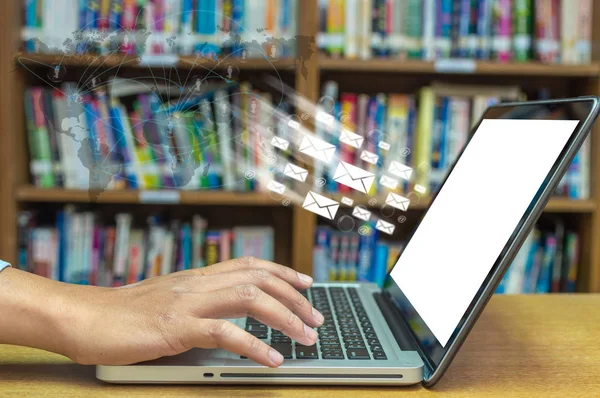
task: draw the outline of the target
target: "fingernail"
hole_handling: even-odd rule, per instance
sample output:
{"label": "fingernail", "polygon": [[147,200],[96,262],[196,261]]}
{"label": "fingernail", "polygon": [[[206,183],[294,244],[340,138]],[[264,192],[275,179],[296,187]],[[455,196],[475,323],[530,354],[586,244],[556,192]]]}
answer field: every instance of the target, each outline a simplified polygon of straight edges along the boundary
{"label": "fingernail", "polygon": [[282,363],[284,359],[282,355],[277,351],[273,349],[270,349],[268,354],[271,361],[274,365],[278,366]]}
{"label": "fingernail", "polygon": [[305,334],[311,341],[316,342],[318,336],[316,331],[305,324],[304,327]]}
{"label": "fingernail", "polygon": [[324,317],[319,311],[314,308],[312,310],[312,314],[316,321],[320,324],[322,324],[324,321]]}
{"label": "fingernail", "polygon": [[298,273],[298,276],[301,281],[306,284],[312,284],[313,280],[314,279],[309,276],[301,273]]}

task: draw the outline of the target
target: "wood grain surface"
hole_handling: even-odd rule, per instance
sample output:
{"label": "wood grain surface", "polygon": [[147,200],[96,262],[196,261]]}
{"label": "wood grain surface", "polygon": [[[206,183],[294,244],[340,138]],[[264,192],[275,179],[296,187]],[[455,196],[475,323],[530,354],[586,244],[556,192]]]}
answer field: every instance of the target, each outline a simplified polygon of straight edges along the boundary
{"label": "wood grain surface", "polygon": [[77,365],[60,356],[31,349],[0,345],[0,397],[56,397],[69,396],[90,398],[107,396],[116,397],[317,397],[416,397],[437,395],[445,397],[517,397],[532,396],[549,397],[600,396],[600,295],[546,295],[542,296],[494,296],[444,378],[435,388],[428,390],[420,386],[404,387],[322,387],[298,386],[276,387],[222,386],[119,386],[105,384],[95,379],[94,367]]}

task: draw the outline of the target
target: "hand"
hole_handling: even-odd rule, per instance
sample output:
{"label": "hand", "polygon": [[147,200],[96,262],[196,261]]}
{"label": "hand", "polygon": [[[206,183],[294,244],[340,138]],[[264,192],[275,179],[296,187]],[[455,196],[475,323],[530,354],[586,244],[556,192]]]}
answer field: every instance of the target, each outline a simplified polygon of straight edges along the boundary
{"label": "hand", "polygon": [[283,363],[283,356],[262,341],[222,318],[236,318],[250,316],[283,333],[302,344],[311,345],[316,342],[317,334],[311,327],[321,326],[324,317],[295,289],[307,289],[312,283],[312,278],[280,265],[257,259],[246,257],[201,268],[153,278],[121,288],[106,288],[60,284],[60,320],[58,324],[61,345],[55,350],[82,364],[124,365],[174,355],[196,348],[222,348],[267,366],[276,367]]}

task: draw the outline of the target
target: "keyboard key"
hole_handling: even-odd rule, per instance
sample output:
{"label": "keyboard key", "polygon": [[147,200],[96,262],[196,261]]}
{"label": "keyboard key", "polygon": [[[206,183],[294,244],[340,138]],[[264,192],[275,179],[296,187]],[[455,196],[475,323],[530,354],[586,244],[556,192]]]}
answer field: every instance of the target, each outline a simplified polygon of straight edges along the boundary
{"label": "keyboard key", "polygon": [[341,351],[338,353],[339,352],[333,353],[326,353],[322,354],[322,358],[325,359],[337,360],[341,360],[346,359]]}
{"label": "keyboard key", "polygon": [[387,358],[387,357],[383,351],[377,351],[379,352],[374,352],[373,355],[374,359],[379,360],[386,360]]}
{"label": "keyboard key", "polygon": [[282,354],[285,359],[290,359],[293,357],[292,354],[292,347],[291,343],[286,344],[284,343],[271,343],[271,347],[273,348],[277,351]]}
{"label": "keyboard key", "polygon": [[296,344],[296,358],[299,359],[318,359],[318,353],[316,345],[310,346],[305,346]]}
{"label": "keyboard key", "polygon": [[248,316],[246,324],[247,323],[248,324],[260,324],[262,323],[253,318],[249,317]]}
{"label": "keyboard key", "polygon": [[353,349],[348,349],[346,352],[348,359],[371,359],[369,354],[367,350],[364,348],[351,348]]}
{"label": "keyboard key", "polygon": [[262,324],[247,324],[246,329],[248,331],[267,331],[268,329],[268,327],[266,325]]}
{"label": "keyboard key", "polygon": [[377,339],[377,337],[376,333],[372,332],[374,333],[364,333],[366,334],[366,338],[369,339]]}
{"label": "keyboard key", "polygon": [[380,343],[378,339],[368,339],[368,344],[371,345],[379,345]]}
{"label": "keyboard key", "polygon": [[251,334],[259,339],[267,339],[268,337],[268,331],[252,331]]}
{"label": "keyboard key", "polygon": [[381,346],[379,345],[372,345],[371,347],[371,351],[376,352],[383,352],[383,350]]}

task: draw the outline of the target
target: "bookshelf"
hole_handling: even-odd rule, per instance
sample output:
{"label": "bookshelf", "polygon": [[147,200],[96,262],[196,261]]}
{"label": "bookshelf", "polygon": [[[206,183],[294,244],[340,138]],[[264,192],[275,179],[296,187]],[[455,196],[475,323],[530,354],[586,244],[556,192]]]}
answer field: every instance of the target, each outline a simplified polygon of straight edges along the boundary
{"label": "bookshelf", "polygon": [[[43,209],[67,203],[81,203],[87,206],[126,205],[141,208],[147,205],[169,207],[186,206],[191,208],[198,207],[226,215],[224,219],[233,223],[239,218],[272,220],[273,215],[282,215],[276,226],[276,259],[284,261],[300,272],[312,274],[312,251],[314,244],[314,234],[318,221],[317,216],[295,205],[284,209],[265,194],[221,192],[179,191],[178,199],[168,203],[147,203],[141,199],[138,191],[106,191],[98,195],[97,203],[91,200],[89,192],[64,189],[41,189],[30,185],[28,175],[28,155],[24,122],[23,93],[27,76],[22,64],[30,68],[51,63],[63,56],[59,55],[19,54],[22,2],[16,0],[0,1],[0,80],[0,169],[13,171],[3,173],[0,182],[0,257],[14,263],[17,255],[16,222],[18,212],[23,209]],[[593,63],[586,65],[555,65],[535,63],[518,63],[470,62],[458,67],[437,62],[389,60],[376,58],[365,61],[327,58],[319,54],[314,44],[312,56],[303,62],[308,73],[306,79],[300,72],[300,64],[292,59],[283,59],[274,64],[261,60],[250,60],[235,64],[246,73],[276,68],[293,74],[295,91],[315,103],[319,97],[321,82],[333,77],[340,82],[341,91],[392,92],[412,91],[435,80],[453,83],[473,82],[479,84],[509,84],[524,87],[550,87],[556,96],[600,95],[600,53],[594,46]],[[596,183],[600,175],[600,123],[594,127],[592,139],[592,199],[576,201],[556,198],[550,201],[545,211],[567,219],[582,237],[577,291],[582,292],[600,292],[600,184]],[[89,58],[79,56],[66,58],[61,61],[70,68],[85,68],[89,66],[104,68],[119,66],[133,76],[143,67],[138,57],[107,56]],[[298,12],[298,35],[315,37],[318,31],[318,13],[317,0],[301,0]],[[184,56],[179,58],[176,68],[187,71],[194,66],[213,67],[213,62]],[[600,3],[594,2],[594,42],[600,42]],[[410,210],[418,213],[427,207],[425,200]],[[356,203],[369,206],[365,199],[356,197]]]}

